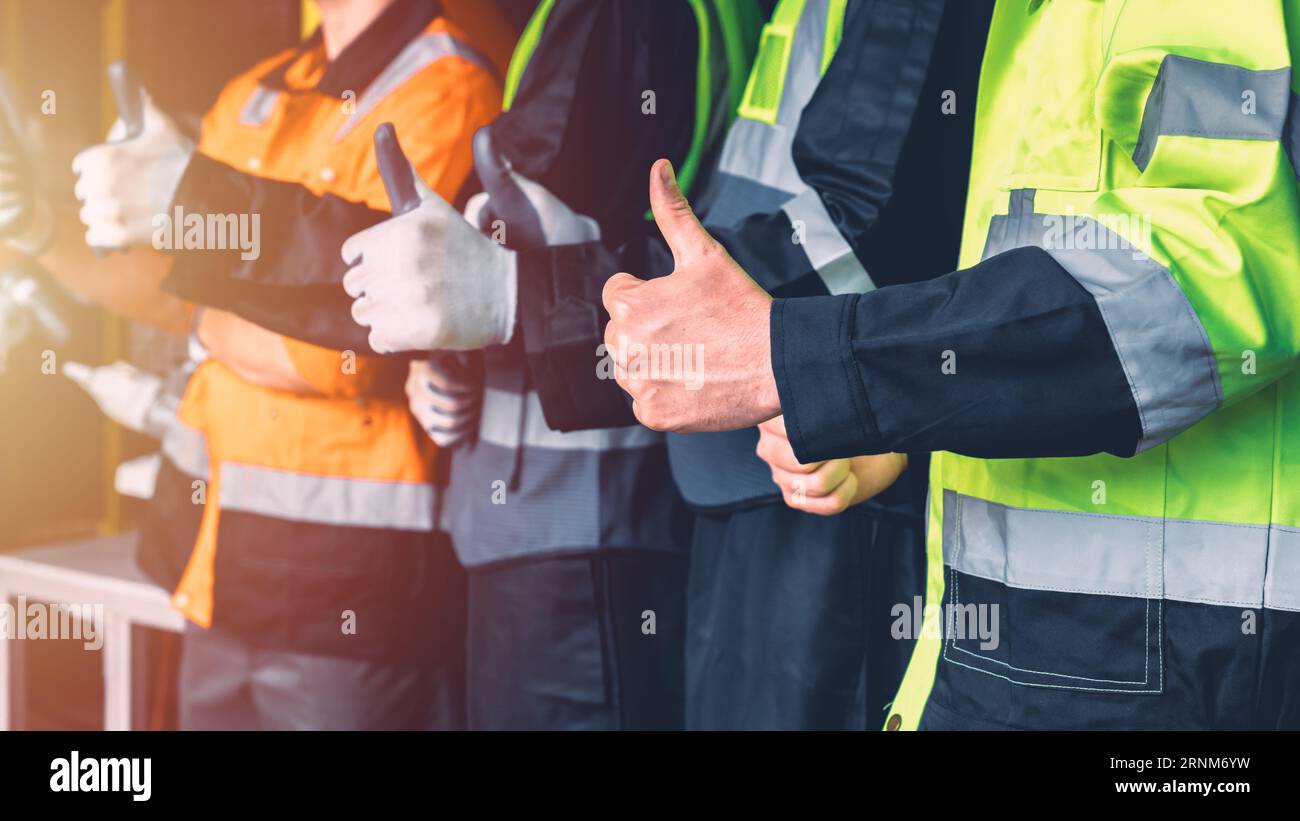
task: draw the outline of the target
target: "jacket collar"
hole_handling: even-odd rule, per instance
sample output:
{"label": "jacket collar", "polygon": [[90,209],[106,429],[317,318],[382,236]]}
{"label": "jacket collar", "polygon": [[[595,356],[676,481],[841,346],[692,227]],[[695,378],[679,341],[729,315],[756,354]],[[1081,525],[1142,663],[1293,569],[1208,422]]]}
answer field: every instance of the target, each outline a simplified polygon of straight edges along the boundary
{"label": "jacket collar", "polygon": [[[340,96],[348,90],[360,94],[401,51],[407,44],[424,30],[434,18],[442,13],[442,4],[437,0],[396,0],[383,12],[326,67],[315,88],[317,92],[331,96]],[[300,59],[314,51],[323,54],[323,36],[320,27],[293,53],[262,78],[261,85],[279,90],[289,90],[285,80],[286,71]]]}

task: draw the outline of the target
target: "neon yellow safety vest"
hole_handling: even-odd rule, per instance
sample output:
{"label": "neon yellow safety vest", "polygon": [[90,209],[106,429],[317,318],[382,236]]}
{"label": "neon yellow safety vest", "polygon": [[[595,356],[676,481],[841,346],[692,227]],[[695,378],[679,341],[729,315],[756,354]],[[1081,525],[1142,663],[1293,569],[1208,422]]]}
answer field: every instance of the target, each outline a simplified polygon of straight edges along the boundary
{"label": "neon yellow safety vest", "polygon": [[802,180],[791,153],[802,113],[812,97],[841,42],[847,0],[780,0],[769,22],[763,28],[736,121],[729,132],[718,165],[719,180],[711,197],[698,203],[707,212],[710,225],[731,226],[750,214],[779,209],[785,211],[793,224],[805,226],[804,250],[830,293],[864,292],[876,287],[836,225],[819,195]]}
{"label": "neon yellow safety vest", "polygon": [[[1010,248],[1039,243],[1095,298],[1138,406],[1143,435],[1137,456],[985,460],[939,452],[932,461],[929,505],[925,617],[922,633],[886,727],[915,728],[942,665],[960,665],[1023,687],[1124,694],[1161,693],[1166,681],[1161,614],[1164,601],[1300,612],[1300,376],[1293,372],[1300,350],[1300,204],[1290,150],[1298,144],[1287,114],[1294,105],[1292,54],[1300,40],[1300,4],[1292,0],[998,0],[981,73],[974,148],[960,262],[963,269]],[[1133,614],[1122,631],[1077,620],[1052,626],[1011,619],[1010,651],[997,656],[950,640],[935,602],[962,603],[956,571],[1022,590],[1107,597]],[[1052,652],[1030,657],[1051,630]],[[1106,655],[1131,660],[1114,670]]]}

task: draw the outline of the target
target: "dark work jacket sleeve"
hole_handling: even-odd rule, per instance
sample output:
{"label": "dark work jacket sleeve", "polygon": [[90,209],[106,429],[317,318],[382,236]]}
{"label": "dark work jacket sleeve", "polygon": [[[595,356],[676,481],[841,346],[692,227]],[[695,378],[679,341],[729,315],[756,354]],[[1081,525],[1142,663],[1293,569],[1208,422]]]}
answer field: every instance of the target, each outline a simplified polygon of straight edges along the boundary
{"label": "dark work jacket sleeve", "polygon": [[173,201],[188,214],[256,214],[260,220],[259,238],[275,238],[275,242],[259,242],[258,255],[246,260],[239,249],[173,250],[174,262],[164,287],[182,298],[199,304],[232,312],[274,332],[330,348],[371,354],[367,330],[351,320],[351,301],[339,284],[347,268],[338,252],[342,239],[389,218],[389,214],[331,194],[318,196],[299,185],[250,175],[196,152],[187,169]]}
{"label": "dark work jacket sleeve", "polygon": [[[519,173],[545,186],[575,211],[598,220],[603,235],[600,243],[519,250],[519,327],[533,387],[540,396],[548,425],[557,430],[624,426],[635,422],[624,394],[612,379],[599,379],[597,351],[607,319],[599,298],[606,278],[624,266],[630,248],[643,248],[654,226],[646,221],[649,168],[657,158],[667,157],[679,166],[688,152],[694,126],[697,34],[694,12],[685,0],[559,0],[552,12],[510,107],[490,127],[495,145]],[[643,113],[646,91],[654,92],[654,113]]]}
{"label": "dark work jacket sleeve", "polygon": [[1104,452],[1132,456],[1141,437],[1140,421],[1130,389],[1096,301],[1045,250],[1028,246],[993,256],[975,266],[925,282],[880,289],[864,294],[774,300],[770,324],[773,367],[787,428],[796,456],[803,462],[890,451],[948,451],[985,458],[1075,456]]}
{"label": "dark work jacket sleeve", "polygon": [[[961,3],[930,1],[904,5],[852,4],[846,16],[843,42],[801,116],[794,141],[793,160],[802,180],[819,196],[840,233],[867,268],[877,286],[922,280],[949,272],[956,264],[982,45],[993,5],[987,0],[965,0]],[[672,258],[653,224],[611,254],[595,249],[555,249],[521,258],[521,286],[534,289],[537,299],[521,298],[521,311],[532,369],[549,373],[548,389],[539,391],[549,422],[553,414],[564,430],[631,422],[631,413],[614,383],[598,376],[590,354],[602,342],[605,317],[599,301],[604,280],[621,269],[649,278],[671,272]],[[824,295],[827,289],[801,246],[792,242],[793,228],[785,211],[759,212],[730,225],[718,225],[705,210],[700,217],[713,235],[765,290],[782,297]],[[600,324],[581,335],[571,320],[583,303]],[[551,314],[564,324],[563,342],[549,339]],[[944,93],[952,91],[959,105],[943,108]]]}
{"label": "dark work jacket sleeve", "polygon": [[[680,164],[689,149],[695,119],[696,25],[693,11],[686,0],[558,0],[548,19],[509,109],[490,125],[495,146],[520,174],[544,186],[576,212],[598,220],[605,246],[617,249],[642,227],[648,203],[648,174],[651,163],[664,156]],[[643,111],[646,93],[654,93],[653,114]]]}

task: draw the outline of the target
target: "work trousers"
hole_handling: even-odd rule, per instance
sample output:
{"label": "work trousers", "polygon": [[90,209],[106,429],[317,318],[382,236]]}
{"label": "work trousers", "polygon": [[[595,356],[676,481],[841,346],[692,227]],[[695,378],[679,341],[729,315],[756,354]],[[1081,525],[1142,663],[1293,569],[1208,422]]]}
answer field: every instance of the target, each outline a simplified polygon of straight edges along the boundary
{"label": "work trousers", "polygon": [[885,723],[884,709],[893,696],[911,650],[910,636],[891,636],[897,603],[909,604],[922,592],[923,528],[919,518],[877,512],[860,505],[831,518],[802,513],[778,502],[722,514],[696,514],[688,592],[686,655],[686,724],[692,729],[878,729]]}
{"label": "work trousers", "polygon": [[[179,722],[182,729],[337,729],[341,730],[464,729],[466,579],[445,535],[437,533],[422,550],[421,561],[408,562],[397,568],[411,578],[391,579],[392,573],[358,573],[303,561],[295,565],[239,566],[226,562],[228,573],[217,575],[216,584],[243,585],[242,601],[261,610],[257,621],[241,620],[217,607],[212,630],[190,625],[183,637],[179,689]],[[327,615],[304,623],[301,602],[292,598],[295,576],[309,580],[316,610]],[[354,613],[356,633],[344,634],[340,613]],[[301,630],[254,629],[251,625],[304,624]],[[257,552],[251,545],[226,545],[250,554]],[[320,640],[329,630],[340,631],[330,642]],[[327,593],[336,604],[325,607]],[[277,593],[270,582],[283,582]]]}
{"label": "work trousers", "polygon": [[467,689],[469,725],[472,729],[507,730],[544,730],[681,729],[683,678],[682,665],[686,560],[680,553],[649,551],[576,551],[470,569],[467,647]]}

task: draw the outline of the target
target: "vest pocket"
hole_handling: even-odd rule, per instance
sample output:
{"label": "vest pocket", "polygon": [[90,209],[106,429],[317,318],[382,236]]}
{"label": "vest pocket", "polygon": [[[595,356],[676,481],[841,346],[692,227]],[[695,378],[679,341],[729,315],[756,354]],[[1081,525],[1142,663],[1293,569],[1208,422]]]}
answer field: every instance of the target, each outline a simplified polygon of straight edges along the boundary
{"label": "vest pocket", "polygon": [[1159,520],[1006,507],[951,491],[944,491],[943,541],[946,582],[943,619],[943,661],[1025,686],[1112,693],[1160,693],[1164,683],[1163,622],[1163,538]]}

